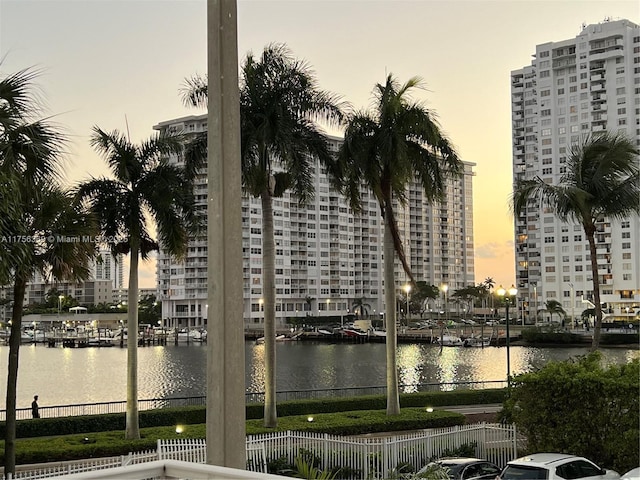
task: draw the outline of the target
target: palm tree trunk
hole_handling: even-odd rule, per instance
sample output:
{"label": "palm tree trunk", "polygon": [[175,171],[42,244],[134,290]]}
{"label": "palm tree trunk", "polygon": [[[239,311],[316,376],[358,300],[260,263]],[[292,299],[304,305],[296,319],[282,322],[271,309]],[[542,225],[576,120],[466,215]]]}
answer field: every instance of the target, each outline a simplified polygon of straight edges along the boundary
{"label": "palm tree trunk", "polygon": [[275,339],[276,335],[275,320],[275,255],[272,200],[270,191],[266,189],[261,193],[262,211],[262,233],[263,263],[262,267],[264,310],[265,386],[264,426],[268,428],[277,428],[276,392],[276,351]]}
{"label": "palm tree trunk", "polygon": [[126,417],[126,428],[125,433],[126,439],[140,439],[138,411],[137,375],[138,311],[138,273],[139,251],[137,246],[132,246],[130,257],[130,265],[128,291],[127,351],[128,355],[127,360],[127,394]]}
{"label": "palm tree trunk", "polygon": [[595,309],[595,322],[592,343],[591,350],[596,350],[599,348],[602,322],[602,309],[600,300],[599,281],[597,258],[597,253],[594,234],[595,229],[585,229],[585,231],[589,246],[591,262],[593,290]]}
{"label": "palm tree trunk", "polygon": [[398,415],[400,411],[396,356],[397,342],[396,317],[395,282],[394,267],[394,256],[395,252],[393,235],[389,223],[393,221],[393,217],[390,211],[390,206],[386,206],[385,211],[384,250],[384,274],[386,341],[386,368],[387,390],[387,407],[386,411],[387,415]]}
{"label": "palm tree trunk", "polygon": [[21,343],[21,325],[24,297],[26,286],[26,278],[21,275],[17,275],[14,285],[12,318],[12,322],[9,343],[8,374],[7,378],[6,405],[4,469],[5,479],[8,474],[15,475],[16,432],[16,404],[17,384],[19,360],[19,350]]}

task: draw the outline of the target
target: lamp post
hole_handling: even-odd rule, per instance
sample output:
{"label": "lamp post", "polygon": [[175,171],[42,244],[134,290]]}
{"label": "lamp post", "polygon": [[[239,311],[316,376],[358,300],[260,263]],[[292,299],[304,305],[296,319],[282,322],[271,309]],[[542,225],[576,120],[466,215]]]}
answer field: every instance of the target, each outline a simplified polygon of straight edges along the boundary
{"label": "lamp post", "polygon": [[518,291],[513,284],[507,292],[501,284],[497,291],[498,297],[499,295],[504,302],[506,311],[506,337],[507,359],[507,384],[510,389],[510,370],[510,347],[509,316],[509,309],[510,303],[512,298],[516,296]]}
{"label": "lamp post", "polygon": [[447,297],[448,285],[446,284],[442,284],[441,287],[442,292],[443,290],[444,296],[444,321],[446,324],[447,320]]}
{"label": "lamp post", "polygon": [[534,325],[538,323],[537,320],[537,283],[535,282],[533,282],[534,296]]}
{"label": "lamp post", "polygon": [[409,295],[411,291],[411,286],[410,284],[406,284],[404,287],[404,289],[406,293],[406,303],[407,321],[407,325],[408,327],[409,320],[409,316],[410,312],[409,307]]}
{"label": "lamp post", "polygon": [[571,283],[569,283],[570,289],[571,312],[571,317],[570,328],[575,322],[575,315],[574,317],[575,306],[574,285]]}
{"label": "lamp post", "polygon": [[60,323],[61,319],[60,321],[61,308],[62,300],[64,299],[64,295],[59,295],[58,300],[59,300],[58,305],[58,322]]}

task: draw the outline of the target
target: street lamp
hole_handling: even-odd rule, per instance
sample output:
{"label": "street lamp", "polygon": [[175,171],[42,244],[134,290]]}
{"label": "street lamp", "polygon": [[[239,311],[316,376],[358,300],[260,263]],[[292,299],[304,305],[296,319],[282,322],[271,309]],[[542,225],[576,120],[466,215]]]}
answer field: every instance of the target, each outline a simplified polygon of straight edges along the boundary
{"label": "street lamp", "polygon": [[447,297],[448,285],[446,284],[442,284],[441,287],[442,292],[443,290],[444,296],[444,320],[446,324],[447,318]]}
{"label": "street lamp", "polygon": [[64,295],[59,295],[58,300],[59,300],[58,309],[58,322],[60,322],[61,305],[63,298],[64,300]]}
{"label": "street lamp", "polygon": [[410,284],[406,284],[404,287],[404,289],[406,293],[406,302],[407,306],[406,310],[407,314],[407,325],[408,327],[409,320],[409,316],[410,312],[409,307],[409,295],[411,291],[411,286]]}
{"label": "street lamp", "polygon": [[503,299],[506,311],[506,337],[507,359],[507,384],[510,389],[510,382],[511,378],[510,371],[510,343],[509,320],[509,307],[511,302],[511,298],[516,297],[518,291],[513,284],[507,292],[501,284],[497,291],[498,296]]}

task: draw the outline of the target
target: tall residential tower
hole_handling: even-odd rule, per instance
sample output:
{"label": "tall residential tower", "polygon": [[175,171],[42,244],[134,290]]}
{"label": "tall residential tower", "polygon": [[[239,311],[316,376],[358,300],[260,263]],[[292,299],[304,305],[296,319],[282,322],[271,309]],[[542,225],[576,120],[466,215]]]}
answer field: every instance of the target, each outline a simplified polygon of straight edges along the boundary
{"label": "tall residential tower", "polygon": [[[595,135],[606,130],[625,133],[636,145],[640,145],[640,27],[629,20],[606,20],[602,23],[584,26],[575,38],[537,45],[531,65],[511,72],[511,90],[514,181],[539,177],[547,182],[556,184],[565,171],[565,163],[572,145],[580,143],[586,135]],[[530,201],[525,211],[515,222],[515,249],[516,273],[524,315],[533,319],[549,300],[559,301],[569,316],[577,318],[593,298],[589,248],[581,225],[560,222],[551,211],[540,209],[536,201]],[[601,219],[596,237],[602,301],[605,305],[604,318],[624,320],[638,315],[640,304],[640,219],[635,216],[621,221]]]}
{"label": "tall residential tower", "polygon": [[[383,227],[378,202],[371,192],[364,193],[363,212],[355,216],[340,194],[331,188],[328,178],[320,165],[315,164],[313,177],[316,197],[308,205],[300,205],[295,197],[288,193],[273,200],[276,253],[276,320],[281,326],[293,317],[303,318],[308,315],[340,317],[353,312],[353,305],[357,299],[369,305],[368,313],[374,316],[384,312],[383,269]],[[438,285],[446,282],[452,290],[474,284],[472,181],[472,163],[465,162],[463,178],[449,182],[445,201],[431,205],[426,201],[418,184],[411,185],[407,197],[407,206],[397,210],[398,224],[415,279]],[[186,258],[179,263],[161,250],[157,264],[158,289],[164,323],[168,327],[191,327],[204,325],[213,306],[207,306],[207,243],[205,237],[190,239]],[[242,225],[244,320],[247,326],[261,326],[264,316],[262,309],[262,220],[260,199],[244,196],[241,205]],[[188,133],[204,132],[207,125],[207,115],[180,118],[160,123],[154,129]],[[196,180],[195,190],[200,211],[206,216],[207,174],[205,168]],[[399,263],[396,268],[396,288],[399,294],[407,279]],[[343,139],[328,137],[330,148],[336,153]]]}

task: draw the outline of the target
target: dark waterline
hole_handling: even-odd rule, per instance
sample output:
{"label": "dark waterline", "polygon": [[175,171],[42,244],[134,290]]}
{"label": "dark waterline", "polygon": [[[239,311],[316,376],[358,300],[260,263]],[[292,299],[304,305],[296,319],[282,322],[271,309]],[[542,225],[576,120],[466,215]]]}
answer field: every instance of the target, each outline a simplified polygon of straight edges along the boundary
{"label": "dark waterline", "polygon": [[[21,408],[30,405],[33,395],[38,394],[42,405],[120,401],[126,398],[126,350],[118,347],[76,349],[23,345],[20,352],[17,404]],[[379,386],[385,385],[385,345],[377,343],[359,344],[336,344],[297,342],[277,343],[277,391]],[[403,344],[398,347],[398,363],[399,383],[404,384],[505,380],[506,376],[506,351],[505,347],[471,348],[450,347],[442,349],[426,344]],[[206,344],[138,348],[139,399],[205,395],[206,391]],[[586,354],[587,348],[538,348],[515,346],[511,348],[511,374],[529,371],[548,362]],[[245,382],[248,393],[264,391],[264,346],[245,342]],[[603,357],[608,363],[625,363],[640,356],[638,350],[618,349],[602,349]],[[1,391],[6,392],[8,346],[0,346]],[[0,409],[5,409],[5,395],[1,394]]]}

